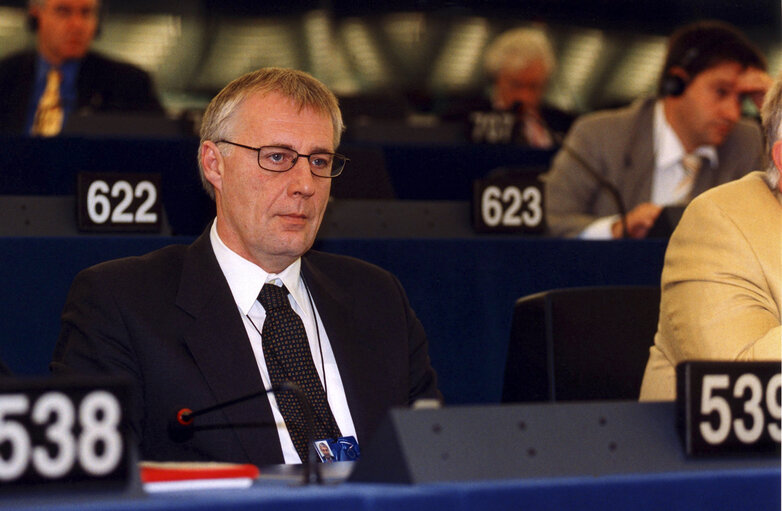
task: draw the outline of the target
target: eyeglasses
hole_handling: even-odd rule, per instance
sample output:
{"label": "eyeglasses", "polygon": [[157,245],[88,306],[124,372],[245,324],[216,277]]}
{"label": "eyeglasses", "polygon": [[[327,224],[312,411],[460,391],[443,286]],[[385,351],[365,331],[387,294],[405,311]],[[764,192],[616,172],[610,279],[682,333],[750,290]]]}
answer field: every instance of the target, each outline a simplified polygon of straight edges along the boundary
{"label": "eyeglasses", "polygon": [[286,172],[293,168],[300,157],[306,157],[309,162],[310,170],[312,174],[319,177],[330,178],[339,176],[344,168],[346,163],[349,159],[340,154],[324,152],[305,155],[288,148],[276,146],[253,147],[221,139],[216,143],[225,143],[258,152],[258,164],[262,169],[274,172]]}

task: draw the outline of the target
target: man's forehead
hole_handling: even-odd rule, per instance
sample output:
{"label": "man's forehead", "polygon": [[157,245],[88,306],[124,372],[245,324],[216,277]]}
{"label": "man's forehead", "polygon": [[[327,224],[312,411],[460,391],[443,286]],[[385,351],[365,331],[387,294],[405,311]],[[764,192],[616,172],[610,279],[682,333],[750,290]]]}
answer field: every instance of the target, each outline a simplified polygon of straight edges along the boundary
{"label": "man's forehead", "polygon": [[703,76],[715,80],[735,80],[746,68],[743,64],[733,61],[722,61],[702,71],[697,76]]}
{"label": "man's forehead", "polygon": [[251,93],[237,106],[236,113],[245,122],[257,120],[272,120],[280,118],[304,119],[305,118],[320,117],[324,124],[332,125],[328,113],[319,110],[312,106],[300,104],[295,99],[275,91],[270,92],[257,92]]}
{"label": "man's forehead", "polygon": [[[295,126],[308,131],[300,132],[314,135],[317,131],[326,140],[317,143],[319,148],[325,150],[332,150],[331,145],[333,141],[333,123],[327,113],[319,111],[310,106],[302,106],[293,99],[278,92],[255,92],[249,94],[236,108],[231,122],[233,135],[239,135],[243,132],[250,132],[256,134],[261,131],[269,135],[281,135],[277,128],[288,126]],[[275,140],[274,144],[281,144],[282,140]]]}
{"label": "man's forehead", "polygon": [[55,7],[82,8],[86,7],[88,8],[97,7],[98,3],[98,0],[44,0],[40,5],[47,7]]}

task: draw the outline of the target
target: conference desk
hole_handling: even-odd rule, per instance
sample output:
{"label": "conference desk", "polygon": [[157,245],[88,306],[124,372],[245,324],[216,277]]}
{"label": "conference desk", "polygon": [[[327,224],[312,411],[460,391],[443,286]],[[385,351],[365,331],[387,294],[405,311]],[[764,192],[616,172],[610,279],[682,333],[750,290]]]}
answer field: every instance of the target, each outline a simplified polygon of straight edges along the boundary
{"label": "conference desk", "polygon": [[[419,318],[427,331],[431,358],[447,403],[498,403],[501,397],[503,376],[514,301],[519,297],[548,289],[595,285],[658,285],[666,242],[657,240],[607,242],[513,237],[496,238],[488,236],[465,239],[325,239],[316,241],[316,249],[354,256],[384,267],[399,277]],[[189,243],[192,237],[140,236],[136,237],[83,236],[79,237],[0,237],[0,281],[4,285],[0,297],[0,356],[18,374],[45,375],[59,329],[59,315],[72,279],[78,271],[99,262],[123,256],[142,254],[172,243]]]}
{"label": "conference desk", "polygon": [[780,507],[779,468],[762,468],[753,470],[709,471],[688,473],[632,474],[615,476],[529,479],[460,483],[438,483],[410,486],[400,485],[344,483],[337,485],[298,487],[286,482],[260,480],[247,489],[176,492],[150,495],[122,494],[111,496],[88,495],[53,498],[24,498],[0,500],[4,509],[11,511],[41,510],[74,511],[102,510],[113,511],[165,511],[184,510],[235,511],[272,509],[276,511],[326,509],[338,509],[342,511],[421,510],[565,511],[569,510],[588,511],[597,510],[628,511],[778,511]]}
{"label": "conference desk", "polygon": [[512,479],[491,481],[449,482],[413,485],[357,483],[348,482],[327,484],[322,486],[302,486],[290,479],[264,478],[259,479],[250,488],[197,490],[147,494],[137,488],[123,493],[107,494],[94,493],[40,496],[30,495],[0,498],[1,507],[10,511],[28,511],[44,509],[56,511],[170,511],[181,510],[238,511],[268,509],[279,511],[311,511],[315,509],[338,509],[344,511],[418,510],[569,511],[661,511],[778,511],[780,507],[780,471],[778,467],[749,469],[656,473],[636,473],[596,477],[590,476],[551,478]]}

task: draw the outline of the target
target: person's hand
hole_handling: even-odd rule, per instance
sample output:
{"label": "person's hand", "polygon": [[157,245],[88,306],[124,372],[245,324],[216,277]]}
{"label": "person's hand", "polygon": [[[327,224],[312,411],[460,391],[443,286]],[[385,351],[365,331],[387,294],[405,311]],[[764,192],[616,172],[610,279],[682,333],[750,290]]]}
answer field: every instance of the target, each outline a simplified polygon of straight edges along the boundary
{"label": "person's hand", "polygon": [[[626,236],[633,238],[645,238],[648,232],[662,211],[662,207],[651,203],[642,203],[631,210],[626,216],[627,231]],[[612,225],[612,234],[614,238],[618,238],[622,237],[623,225],[621,219]]]}
{"label": "person's hand", "polygon": [[764,70],[752,67],[748,67],[740,76],[737,85],[737,90],[738,94],[748,96],[756,106],[760,110],[766,93],[770,88],[773,83],[773,79]]}

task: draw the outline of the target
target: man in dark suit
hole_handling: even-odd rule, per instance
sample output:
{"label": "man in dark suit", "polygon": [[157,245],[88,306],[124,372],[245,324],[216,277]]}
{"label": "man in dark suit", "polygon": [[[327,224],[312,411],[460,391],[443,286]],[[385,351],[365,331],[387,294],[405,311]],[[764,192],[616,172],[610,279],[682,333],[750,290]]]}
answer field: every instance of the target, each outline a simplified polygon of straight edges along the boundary
{"label": "man in dark suit", "polygon": [[[765,58],[736,28],[722,22],[704,21],[681,27],[670,38],[657,97],[643,98],[624,108],[593,113],[579,118],[568,133],[546,176],[546,217],[551,235],[591,238],[645,237],[665,206],[682,205],[709,188],[737,179],[760,166],[763,154],[760,128],[754,120],[740,119],[743,96],[749,96],[759,105],[772,80],[765,72]],[[627,211],[624,221],[620,218],[617,204],[608,189],[599,180],[610,183],[618,192]]]}
{"label": "man in dark suit", "polygon": [[545,103],[544,98],[550,78],[556,65],[556,58],[546,35],[542,30],[530,28],[515,28],[500,34],[489,46],[484,57],[484,66],[492,81],[491,99],[493,109],[512,113],[516,119],[513,137],[515,143],[541,149],[549,149],[559,145],[561,139],[569,128],[573,120],[573,116],[551,105]]}
{"label": "man in dark suit", "polygon": [[62,314],[62,328],[51,368],[56,373],[108,373],[127,376],[133,383],[128,410],[143,460],[222,460],[262,464],[300,462],[302,451],[292,444],[291,429],[273,393],[196,418],[194,437],[182,443],[174,442],[166,429],[179,408],[199,409],[273,386],[273,354],[267,350],[266,322],[271,314],[260,302],[266,286],[284,284],[288,300],[306,328],[307,353],[342,437],[356,436],[360,444],[368,439],[389,407],[410,404],[421,398],[441,399],[429,358],[425,333],[396,278],[384,270],[355,259],[310,250],[327,205],[331,180],[341,172],[346,159],[335,153],[344,126],[335,96],[322,84],[304,72],[271,68],[250,73],[233,81],[214,98],[203,116],[199,162],[203,184],[216,203],[216,220],[191,246],[171,246],[144,256],[107,262],[81,272],[75,279]]}
{"label": "man in dark suit", "polygon": [[[113,60],[89,50],[98,26],[98,0],[31,0],[29,10],[30,21],[36,33],[37,48],[13,54],[0,62],[0,132],[7,133],[53,135],[59,133],[69,115],[111,111],[126,111],[163,112],[149,75],[135,66]],[[54,128],[48,132],[38,132],[34,127],[41,99],[46,92],[50,71],[58,71],[58,129]]]}

